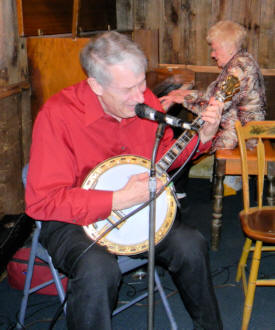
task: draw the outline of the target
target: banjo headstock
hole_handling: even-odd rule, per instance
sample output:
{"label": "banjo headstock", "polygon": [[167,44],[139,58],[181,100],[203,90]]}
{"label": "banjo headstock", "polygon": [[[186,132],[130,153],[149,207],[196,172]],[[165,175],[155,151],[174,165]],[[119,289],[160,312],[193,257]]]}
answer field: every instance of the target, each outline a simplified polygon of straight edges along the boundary
{"label": "banjo headstock", "polygon": [[225,103],[226,102],[231,100],[234,95],[240,91],[240,83],[238,78],[232,75],[229,75],[226,79],[226,80],[222,82],[219,86],[219,90],[216,96],[216,98],[220,101]]}

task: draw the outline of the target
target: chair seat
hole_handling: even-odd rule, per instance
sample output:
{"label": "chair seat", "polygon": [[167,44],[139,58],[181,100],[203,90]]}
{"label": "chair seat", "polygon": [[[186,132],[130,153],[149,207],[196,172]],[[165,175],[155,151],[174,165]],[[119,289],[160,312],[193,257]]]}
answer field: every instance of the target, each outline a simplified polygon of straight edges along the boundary
{"label": "chair seat", "polygon": [[[215,154],[215,158],[219,160],[226,160],[224,171],[224,175],[241,175],[241,170],[240,151],[238,147],[234,149],[221,149],[217,150]],[[256,148],[248,151],[247,153],[249,173],[253,175],[257,174],[257,155]],[[265,156],[267,162],[275,162],[275,153],[270,140],[265,140],[264,143],[266,152]]]}
{"label": "chair seat", "polygon": [[243,211],[240,212],[240,218],[242,223],[242,227],[246,235],[250,237],[255,240],[260,240],[266,243],[270,243],[275,244],[275,207],[266,206],[261,209],[257,208],[250,208],[248,214]]}

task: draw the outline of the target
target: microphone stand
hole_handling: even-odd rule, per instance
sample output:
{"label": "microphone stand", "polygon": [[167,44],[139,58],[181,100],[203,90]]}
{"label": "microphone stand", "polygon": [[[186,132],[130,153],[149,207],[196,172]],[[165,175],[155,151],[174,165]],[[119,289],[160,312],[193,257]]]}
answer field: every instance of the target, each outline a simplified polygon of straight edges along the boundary
{"label": "microphone stand", "polygon": [[157,152],[159,145],[160,141],[163,137],[164,131],[166,124],[162,123],[158,125],[156,133],[156,139],[153,150],[152,155],[150,171],[149,184],[150,199],[151,201],[149,205],[149,246],[148,269],[148,325],[147,330],[153,330],[154,322],[154,288],[155,284],[154,282],[154,278],[155,270],[154,272],[155,262],[155,224],[156,204],[156,200],[155,200],[157,184],[156,179],[156,164],[155,166]]}

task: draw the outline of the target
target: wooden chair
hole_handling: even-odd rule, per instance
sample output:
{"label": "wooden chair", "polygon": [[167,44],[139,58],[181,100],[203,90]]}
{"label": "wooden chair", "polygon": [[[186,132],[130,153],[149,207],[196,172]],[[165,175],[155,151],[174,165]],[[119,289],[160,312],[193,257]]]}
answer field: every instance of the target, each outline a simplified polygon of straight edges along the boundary
{"label": "wooden chair", "polygon": [[[267,151],[262,139],[275,139],[275,121],[257,121],[249,123],[243,127],[237,121],[236,126],[239,143],[242,168],[243,192],[243,199],[244,209],[239,213],[243,232],[247,236],[237,270],[236,281],[240,281],[242,279],[245,296],[245,300],[243,312],[242,330],[248,329],[249,322],[253,306],[254,297],[256,286],[275,286],[275,279],[258,279],[258,272],[260,264],[262,252],[275,251],[275,206],[264,206],[264,177],[267,170],[267,164],[265,156]],[[256,150],[257,154],[257,202],[253,207],[254,199],[249,196],[249,181],[250,177],[249,162],[249,158],[245,142],[248,138],[256,138],[258,142]],[[250,251],[254,251],[251,263],[248,284],[247,283],[245,271],[247,259]],[[263,243],[269,244],[263,247]],[[251,243],[255,241],[255,245]]]}
{"label": "wooden chair", "polygon": [[[241,175],[241,160],[239,147],[232,150],[228,149],[223,149],[217,150],[215,154],[213,176],[212,196],[213,198],[212,229],[212,235],[211,246],[212,250],[217,251],[219,246],[222,226],[222,214],[224,191],[223,183],[225,175]],[[275,175],[275,149],[273,149],[270,141],[265,139],[266,161],[265,174],[267,174],[268,183],[267,198],[269,205],[274,205],[275,201],[275,187],[274,183]],[[247,152],[248,168],[248,173],[252,175],[257,175],[257,156],[256,147],[252,150]]]}

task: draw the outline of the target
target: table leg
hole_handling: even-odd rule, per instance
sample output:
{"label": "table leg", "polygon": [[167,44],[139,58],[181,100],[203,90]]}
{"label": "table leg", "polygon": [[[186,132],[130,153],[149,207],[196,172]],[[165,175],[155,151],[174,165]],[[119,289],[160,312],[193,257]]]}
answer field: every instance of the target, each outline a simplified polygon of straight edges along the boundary
{"label": "table leg", "polygon": [[222,222],[222,205],[224,192],[224,188],[223,183],[225,175],[224,176],[225,170],[225,160],[215,159],[214,167],[213,186],[213,220],[212,218],[211,249],[217,252],[218,248],[220,239]]}

